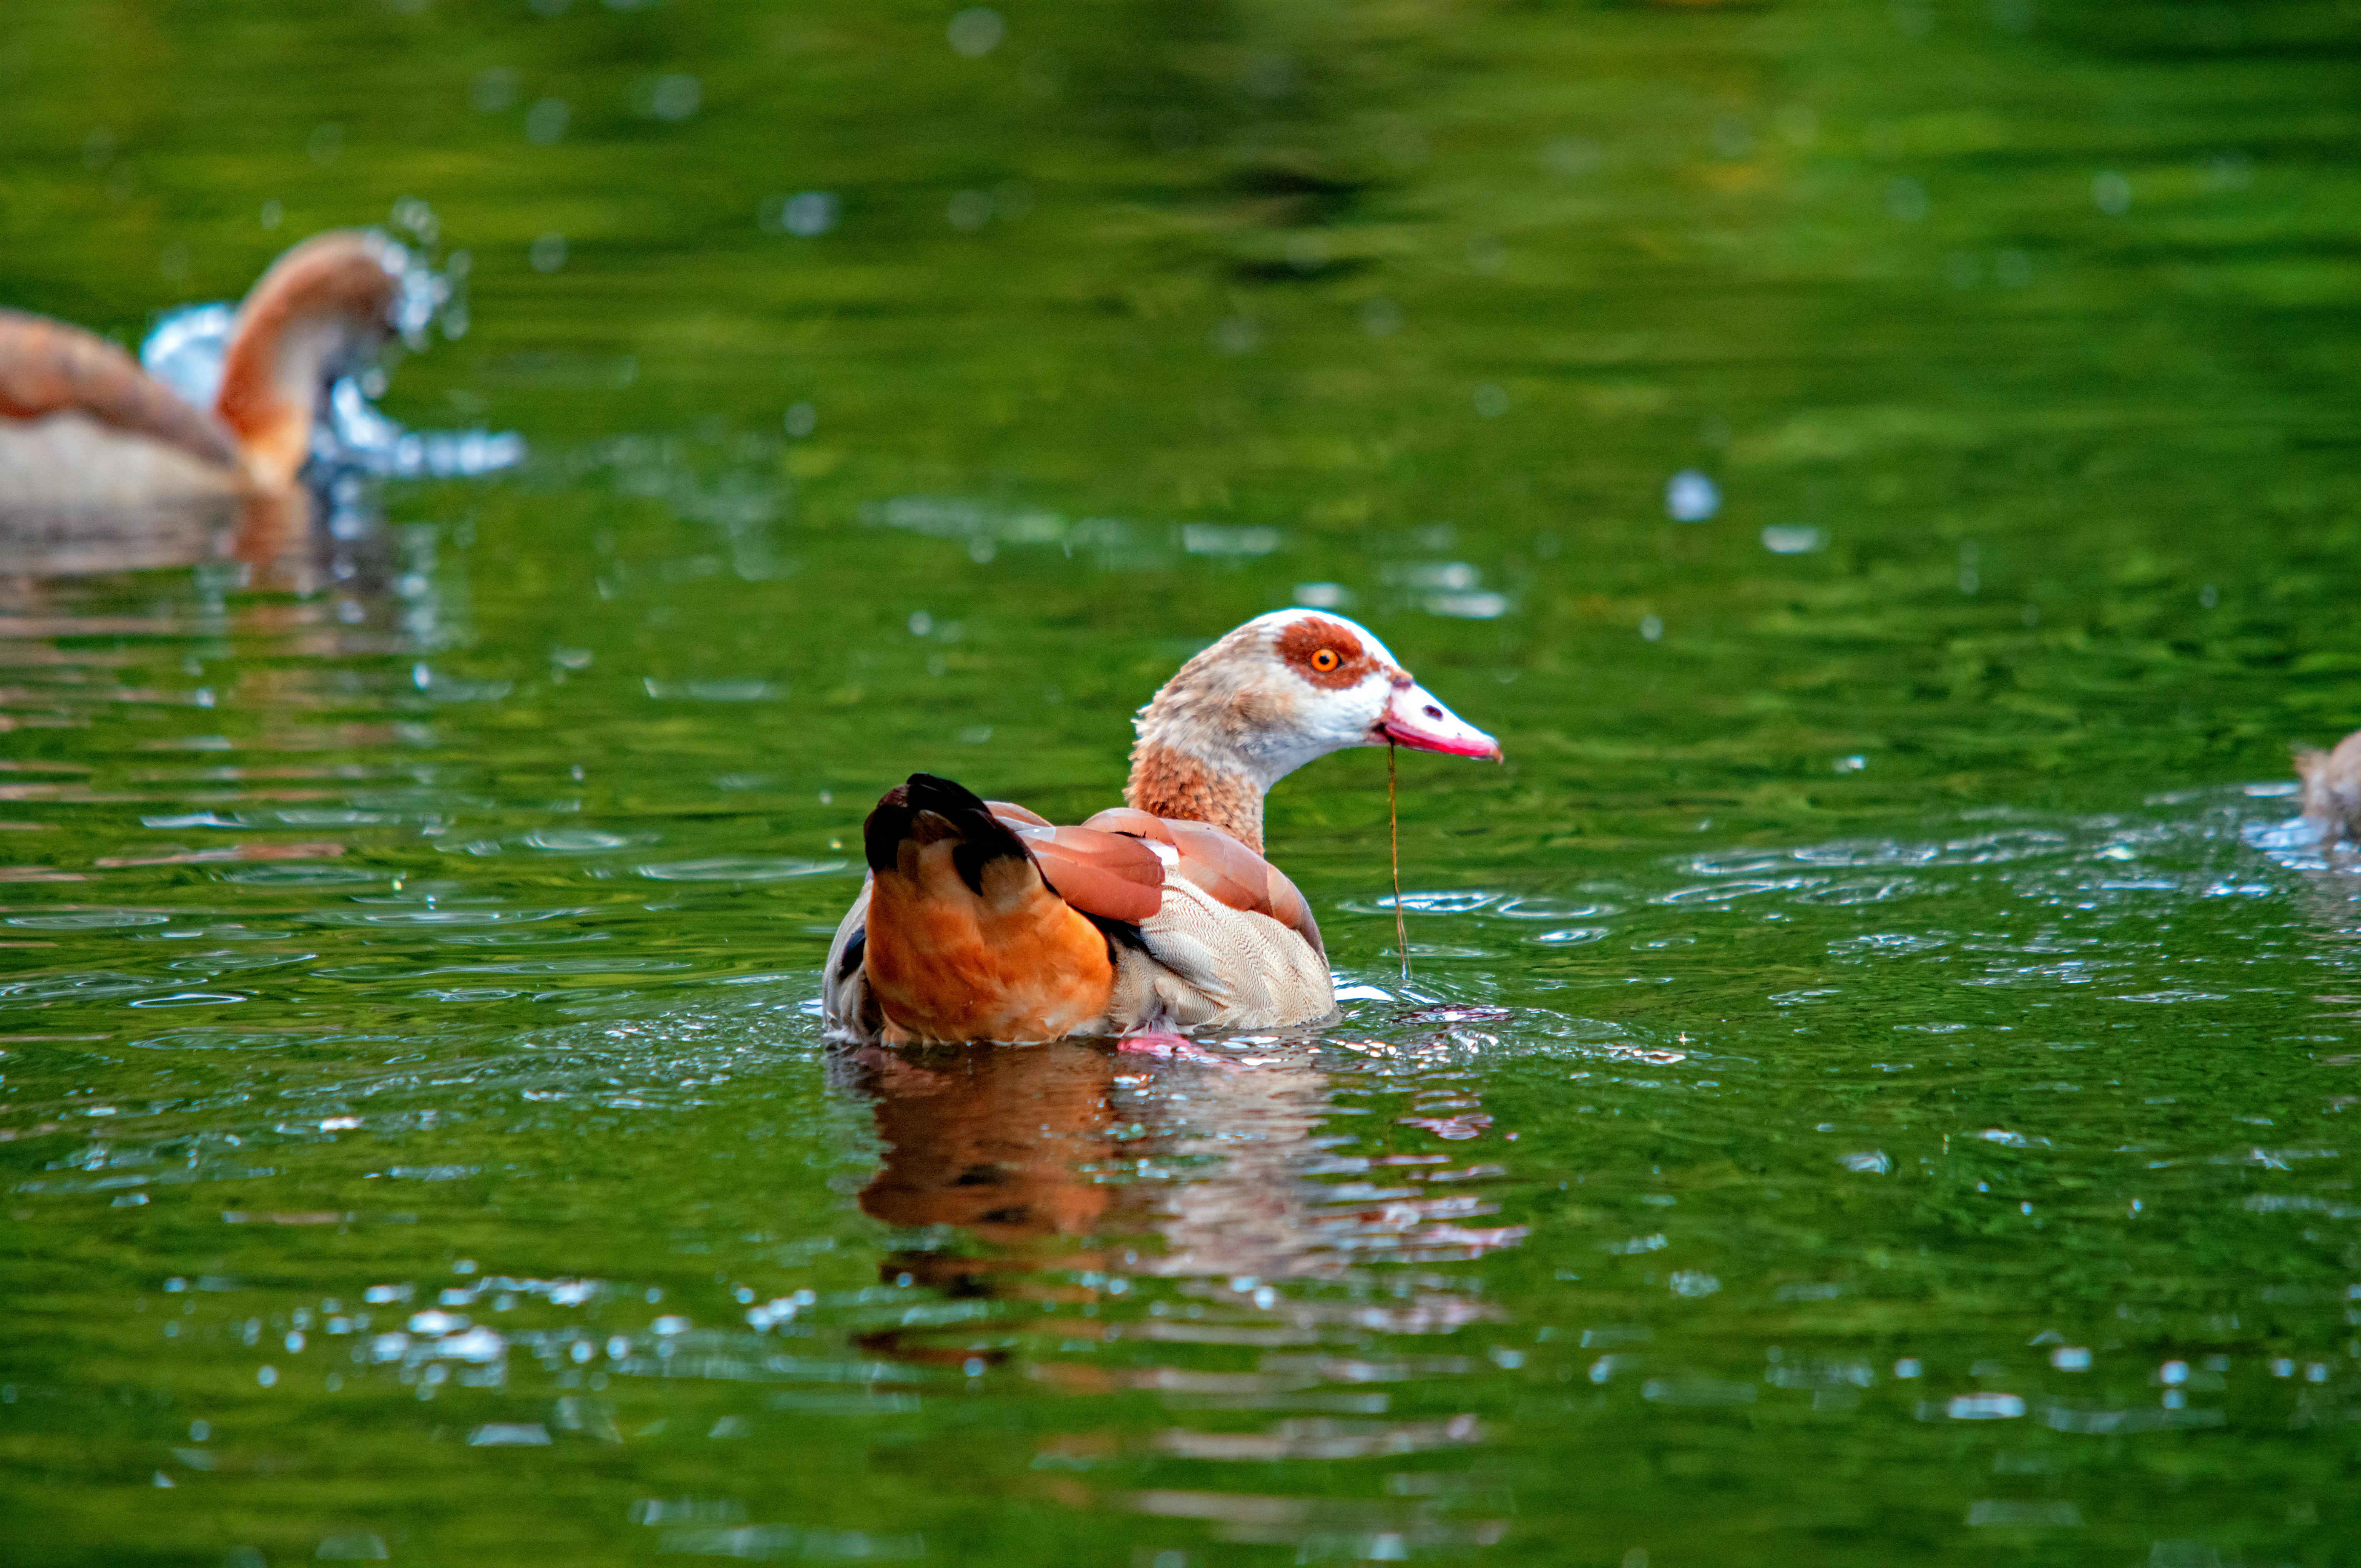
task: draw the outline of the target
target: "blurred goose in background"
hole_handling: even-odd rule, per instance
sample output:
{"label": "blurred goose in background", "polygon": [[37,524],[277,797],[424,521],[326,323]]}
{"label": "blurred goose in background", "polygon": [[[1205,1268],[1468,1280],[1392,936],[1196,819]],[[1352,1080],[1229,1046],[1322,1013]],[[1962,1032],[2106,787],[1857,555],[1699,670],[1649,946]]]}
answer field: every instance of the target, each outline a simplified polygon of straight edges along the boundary
{"label": "blurred goose in background", "polygon": [[292,489],[310,450],[313,425],[331,381],[372,355],[392,330],[405,257],[400,247],[377,234],[344,230],[313,236],[283,254],[249,292],[237,313],[216,400],[201,408],[148,373],[123,349],[86,330],[42,316],[0,310],[0,511],[60,511],[280,496]]}
{"label": "blurred goose in background", "polygon": [[2302,817],[2319,828],[2323,844],[2332,848],[2341,840],[2361,844],[2361,729],[2345,738],[2333,751],[2303,750],[2295,752],[2294,762],[2302,783]]}
{"label": "blurred goose in background", "polygon": [[863,827],[870,876],[831,944],[823,1012],[831,1035],[865,1042],[1026,1040],[1202,1027],[1283,1027],[1321,1021],[1334,1013],[1334,985],[1315,919],[1295,885],[1261,856],[1264,795],[1284,775],[1315,758],[1346,747],[1387,745],[1499,761],[1499,742],[1452,715],[1367,630],[1333,614],[1287,609],[1250,620],[1189,661],[1140,712],[1125,806],[1062,828],[1016,805],[984,801],[952,782],[920,773],[885,795]]}

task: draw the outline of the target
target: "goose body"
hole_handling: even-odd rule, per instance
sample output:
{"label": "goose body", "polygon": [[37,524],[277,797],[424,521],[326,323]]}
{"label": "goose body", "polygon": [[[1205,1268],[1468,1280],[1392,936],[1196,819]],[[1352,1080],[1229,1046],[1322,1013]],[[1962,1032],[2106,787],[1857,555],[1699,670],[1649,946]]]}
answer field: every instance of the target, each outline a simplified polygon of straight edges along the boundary
{"label": "goose body", "polygon": [[2294,762],[2302,784],[2302,816],[2319,829],[2323,844],[2332,848],[2342,840],[2361,844],[2361,729],[2345,737],[2332,751],[2302,750],[2295,753]]}
{"label": "goose body", "polygon": [[1366,630],[1324,612],[1281,611],[1250,621],[1190,661],[1140,713],[1126,805],[1063,828],[1012,803],[984,801],[952,782],[920,773],[885,795],[863,827],[869,876],[829,950],[823,1006],[829,1030],[840,1038],[885,1042],[1023,1040],[1203,1027],[1285,1027],[1318,1023],[1334,1013],[1333,982],[1316,921],[1301,894],[1261,852],[1263,795],[1280,776],[1317,756],[1349,746],[1387,744],[1498,760],[1499,744],[1444,709]]}
{"label": "goose body", "polygon": [[70,323],[24,313],[0,310],[0,521],[59,518],[101,510],[234,506],[251,499],[281,497],[293,488],[310,448],[313,423],[329,382],[374,351],[391,329],[406,258],[399,247],[377,234],[340,231],[316,236],[290,249],[266,272],[240,306],[225,362],[219,395],[208,408],[190,403],[111,342]]}

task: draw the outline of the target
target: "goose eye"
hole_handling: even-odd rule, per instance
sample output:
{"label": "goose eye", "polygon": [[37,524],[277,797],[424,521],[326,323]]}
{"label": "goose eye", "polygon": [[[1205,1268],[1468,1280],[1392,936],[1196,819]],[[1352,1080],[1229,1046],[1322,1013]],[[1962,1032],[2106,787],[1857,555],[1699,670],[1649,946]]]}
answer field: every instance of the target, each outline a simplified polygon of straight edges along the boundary
{"label": "goose eye", "polygon": [[1312,655],[1311,663],[1315,670],[1324,674],[1332,672],[1338,668],[1341,663],[1340,655],[1334,649],[1323,647]]}

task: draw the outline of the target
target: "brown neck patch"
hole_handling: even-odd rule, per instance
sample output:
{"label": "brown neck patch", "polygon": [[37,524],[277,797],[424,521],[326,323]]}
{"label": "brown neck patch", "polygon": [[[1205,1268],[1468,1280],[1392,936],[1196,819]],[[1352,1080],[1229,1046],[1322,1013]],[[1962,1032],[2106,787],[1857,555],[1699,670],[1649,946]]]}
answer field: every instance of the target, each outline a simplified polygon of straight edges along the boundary
{"label": "brown neck patch", "polygon": [[1355,630],[1334,620],[1315,616],[1296,620],[1274,642],[1275,651],[1292,671],[1315,686],[1330,689],[1351,688],[1380,668]]}
{"label": "brown neck patch", "polygon": [[1262,848],[1263,792],[1251,779],[1214,770],[1202,761],[1171,749],[1142,742],[1135,751],[1125,798],[1128,806],[1161,817],[1202,822],[1222,829],[1259,854]]}

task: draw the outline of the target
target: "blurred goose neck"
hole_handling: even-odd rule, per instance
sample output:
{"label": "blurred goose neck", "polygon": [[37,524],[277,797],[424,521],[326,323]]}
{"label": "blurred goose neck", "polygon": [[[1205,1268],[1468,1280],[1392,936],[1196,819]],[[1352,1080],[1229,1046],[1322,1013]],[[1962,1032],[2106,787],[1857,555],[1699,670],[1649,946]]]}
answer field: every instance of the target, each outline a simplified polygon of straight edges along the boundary
{"label": "blurred goose neck", "polygon": [[235,434],[253,480],[268,489],[291,486],[309,454],[313,419],[330,380],[372,351],[383,336],[398,285],[382,257],[385,246],[373,236],[342,233],[321,236],[289,251],[265,274],[240,306],[225,356],[216,411]]}

